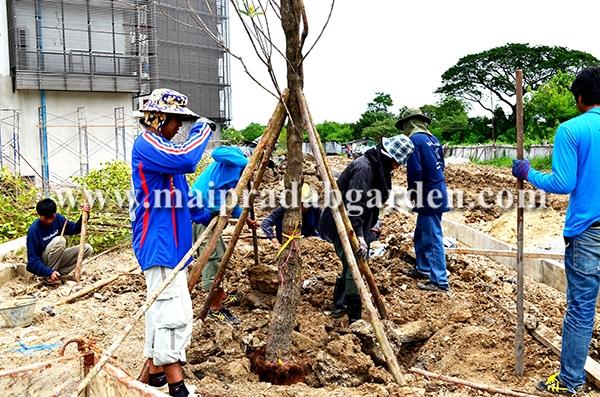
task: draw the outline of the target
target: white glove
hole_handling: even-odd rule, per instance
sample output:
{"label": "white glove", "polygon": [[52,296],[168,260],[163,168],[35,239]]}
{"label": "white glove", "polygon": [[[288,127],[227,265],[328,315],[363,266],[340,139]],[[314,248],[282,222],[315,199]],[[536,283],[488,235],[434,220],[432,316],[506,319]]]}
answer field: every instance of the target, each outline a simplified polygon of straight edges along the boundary
{"label": "white glove", "polygon": [[356,252],[356,256],[366,259],[368,255],[368,246],[363,236],[358,238],[360,246]]}

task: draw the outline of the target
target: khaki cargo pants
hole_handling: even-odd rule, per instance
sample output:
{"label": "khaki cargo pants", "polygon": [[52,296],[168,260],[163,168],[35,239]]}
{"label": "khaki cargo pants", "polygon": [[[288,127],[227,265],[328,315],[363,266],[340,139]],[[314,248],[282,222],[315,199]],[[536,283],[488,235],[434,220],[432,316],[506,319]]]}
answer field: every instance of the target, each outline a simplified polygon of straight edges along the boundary
{"label": "khaki cargo pants", "polygon": [[[66,240],[63,236],[58,236],[53,238],[44,251],[42,255],[42,261],[53,270],[57,271],[62,275],[69,274],[75,268],[79,251],[79,246],[77,246],[66,248]],[[86,243],[84,247],[84,259],[92,255],[94,251],[92,246]]]}
{"label": "khaki cargo pants", "polygon": [[[187,268],[180,271],[171,283],[159,296],[146,312],[144,357],[153,359],[153,365],[160,366],[181,362],[186,363],[186,349],[191,341],[193,318],[192,302],[187,288]],[[147,297],[151,296],[173,270],[162,266],[154,266],[144,271],[147,288]]]}
{"label": "khaki cargo pants", "polygon": [[[223,239],[219,238],[216,246],[202,272],[202,290],[206,292],[209,291],[215,276],[218,270],[219,265],[225,253],[225,245]],[[205,225],[193,223],[193,241],[197,240],[206,228]],[[198,249],[198,256],[200,256],[208,242],[209,236]]]}

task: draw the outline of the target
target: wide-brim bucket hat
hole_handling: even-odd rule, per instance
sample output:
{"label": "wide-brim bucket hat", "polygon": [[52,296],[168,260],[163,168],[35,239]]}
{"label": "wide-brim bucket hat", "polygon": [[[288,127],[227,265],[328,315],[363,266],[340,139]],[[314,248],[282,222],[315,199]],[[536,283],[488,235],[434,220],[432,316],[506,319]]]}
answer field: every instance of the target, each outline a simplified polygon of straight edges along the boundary
{"label": "wide-brim bucket hat", "polygon": [[185,120],[198,119],[200,116],[188,108],[188,97],[172,89],[160,88],[152,91],[148,98],[140,110],[142,114],[145,112],[152,112],[176,115]]}
{"label": "wide-brim bucket hat", "polygon": [[405,122],[413,118],[417,118],[429,123],[427,124],[431,123],[431,119],[423,113],[420,109],[416,108],[407,108],[400,114],[399,118],[395,124],[395,127],[401,131]]}

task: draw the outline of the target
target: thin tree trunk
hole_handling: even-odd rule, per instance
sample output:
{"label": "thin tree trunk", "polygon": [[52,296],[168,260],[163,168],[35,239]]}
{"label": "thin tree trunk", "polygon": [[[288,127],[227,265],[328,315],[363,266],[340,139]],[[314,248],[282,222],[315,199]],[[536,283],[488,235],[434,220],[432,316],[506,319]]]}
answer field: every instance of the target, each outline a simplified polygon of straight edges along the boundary
{"label": "thin tree trunk", "polygon": [[[281,0],[281,14],[282,26],[286,37],[287,79],[290,96],[288,108],[290,115],[287,131],[287,167],[284,179],[284,185],[287,191],[295,191],[294,198],[299,202],[299,193],[302,180],[302,119],[297,94],[298,88],[302,89],[303,85],[302,57],[300,35],[301,21],[303,10],[303,4],[301,0]],[[286,249],[281,253],[279,264],[280,284],[267,339],[265,359],[272,362],[283,362],[292,361],[292,335],[300,293],[301,256],[299,239],[292,239]],[[301,211],[295,202],[296,207],[287,209],[284,216],[283,233],[288,236],[301,233]]]}

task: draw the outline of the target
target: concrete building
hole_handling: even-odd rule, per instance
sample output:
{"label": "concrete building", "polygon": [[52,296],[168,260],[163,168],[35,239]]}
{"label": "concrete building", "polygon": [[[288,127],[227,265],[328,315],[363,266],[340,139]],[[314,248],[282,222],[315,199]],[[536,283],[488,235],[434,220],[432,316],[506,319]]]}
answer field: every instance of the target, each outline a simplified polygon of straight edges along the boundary
{"label": "concrete building", "polygon": [[169,87],[189,95],[192,110],[221,124],[230,120],[230,86],[228,57],[208,35],[198,28],[197,18],[201,18],[224,43],[228,43],[228,12],[226,0],[192,0],[194,12],[187,9],[187,1],[179,0],[155,1],[139,0],[0,0],[0,146],[2,150],[0,165],[42,183],[47,182],[55,185],[69,183],[72,176],[84,174],[106,161],[129,158],[132,143],[139,129],[132,113],[139,105],[139,99],[156,87]]}

